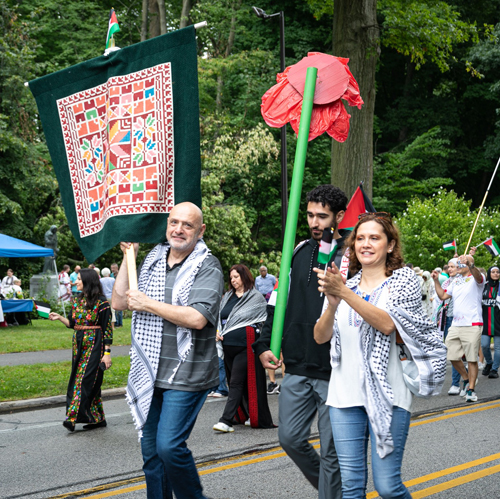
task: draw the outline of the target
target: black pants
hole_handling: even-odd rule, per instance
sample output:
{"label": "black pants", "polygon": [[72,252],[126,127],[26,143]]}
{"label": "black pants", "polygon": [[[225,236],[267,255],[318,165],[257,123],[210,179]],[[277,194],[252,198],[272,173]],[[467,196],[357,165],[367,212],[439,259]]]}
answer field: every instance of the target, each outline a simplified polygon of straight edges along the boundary
{"label": "black pants", "polygon": [[233,346],[223,345],[224,355],[224,359],[229,389],[228,399],[222,416],[219,421],[232,427],[233,420],[247,390],[247,346]]}

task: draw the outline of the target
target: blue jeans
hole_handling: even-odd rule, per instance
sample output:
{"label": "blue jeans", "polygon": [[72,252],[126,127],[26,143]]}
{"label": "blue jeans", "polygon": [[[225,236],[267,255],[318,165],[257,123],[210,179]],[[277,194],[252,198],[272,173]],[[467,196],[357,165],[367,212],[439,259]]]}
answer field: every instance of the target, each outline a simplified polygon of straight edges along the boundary
{"label": "blue jeans", "polygon": [[220,357],[218,358],[219,362],[219,385],[217,389],[215,391],[225,396],[227,396],[229,392],[227,383],[226,378],[226,373],[224,361],[225,360]]}
{"label": "blue jeans", "polygon": [[[458,371],[452,366],[452,386],[456,386],[459,387],[460,383],[461,377]],[[453,317],[447,317],[444,332],[444,338],[445,340],[448,333],[448,331],[451,326],[453,319]]]}
{"label": "blue jeans", "polygon": [[492,360],[490,345],[491,345],[491,337],[487,335],[482,335],[481,340],[481,346],[484,357],[487,364],[493,364],[491,370],[498,371],[500,364],[500,337],[495,336],[493,337],[494,343],[494,356]]}
{"label": "blue jeans", "polygon": [[342,499],[356,499],[365,498],[368,472],[367,463],[368,458],[367,454],[368,438],[372,440],[371,451],[371,459],[374,484],[379,496],[385,499],[392,498],[411,499],[411,495],[402,482],[401,475],[401,467],[404,450],[409,428],[411,414],[402,408],[394,407],[391,428],[391,432],[394,443],[394,451],[381,459],[376,451],[375,438],[364,407],[334,408],[330,406],[330,416],[334,440],[341,471],[342,483]]}
{"label": "blue jeans", "polygon": [[172,499],[174,492],[177,499],[204,499],[201,484],[191,452],[187,447],[186,442],[193,428],[199,412],[209,391],[190,392],[177,390],[166,390],[155,388],[147,420],[143,430],[141,445],[143,457],[143,468],[146,480],[148,499]]}
{"label": "blue jeans", "polygon": [[116,317],[115,327],[119,327],[123,326],[123,311],[121,311],[115,310],[115,319]]}

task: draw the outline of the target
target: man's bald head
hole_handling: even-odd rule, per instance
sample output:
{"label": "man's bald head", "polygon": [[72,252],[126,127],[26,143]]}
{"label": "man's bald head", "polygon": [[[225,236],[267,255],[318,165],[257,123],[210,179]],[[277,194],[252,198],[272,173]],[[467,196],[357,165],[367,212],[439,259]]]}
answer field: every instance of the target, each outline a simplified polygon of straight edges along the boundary
{"label": "man's bald head", "polygon": [[203,215],[201,209],[191,202],[183,202],[174,206],[170,213],[168,221],[166,237],[172,249],[177,252],[185,254],[192,252],[198,240],[202,238],[206,227],[203,223]]}

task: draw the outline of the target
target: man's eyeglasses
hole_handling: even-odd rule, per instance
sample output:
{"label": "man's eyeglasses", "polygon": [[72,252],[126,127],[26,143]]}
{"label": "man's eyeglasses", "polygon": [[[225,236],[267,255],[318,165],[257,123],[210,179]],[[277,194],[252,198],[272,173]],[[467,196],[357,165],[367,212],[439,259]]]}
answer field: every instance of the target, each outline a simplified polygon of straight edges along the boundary
{"label": "man's eyeglasses", "polygon": [[392,217],[390,213],[386,212],[367,212],[359,214],[358,219],[359,220],[360,220],[368,216],[372,216],[376,218],[386,218],[390,220],[392,219]]}

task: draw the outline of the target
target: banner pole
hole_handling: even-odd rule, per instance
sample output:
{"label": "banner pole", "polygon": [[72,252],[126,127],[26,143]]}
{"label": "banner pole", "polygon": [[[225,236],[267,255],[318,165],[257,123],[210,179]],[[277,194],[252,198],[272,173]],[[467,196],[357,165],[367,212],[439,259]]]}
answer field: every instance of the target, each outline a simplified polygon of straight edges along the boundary
{"label": "banner pole", "polygon": [[495,169],[491,178],[485,194],[479,210],[471,233],[465,250],[464,255],[466,255],[474,233],[478,222],[487,197],[492,184],[500,163],[500,158],[499,158],[496,165]]}
{"label": "banner pole", "polygon": [[279,360],[280,355],[284,322],[289,288],[291,263],[295,242],[305,165],[314,96],[316,86],[317,68],[309,67],[307,71],[304,89],[298,137],[291,185],[288,211],[284,237],[277,296],[272,331],[270,349]]}
{"label": "banner pole", "polygon": [[136,266],[136,257],[133,244],[126,250],[127,262],[127,268],[129,284],[129,290],[137,290],[138,286]]}

